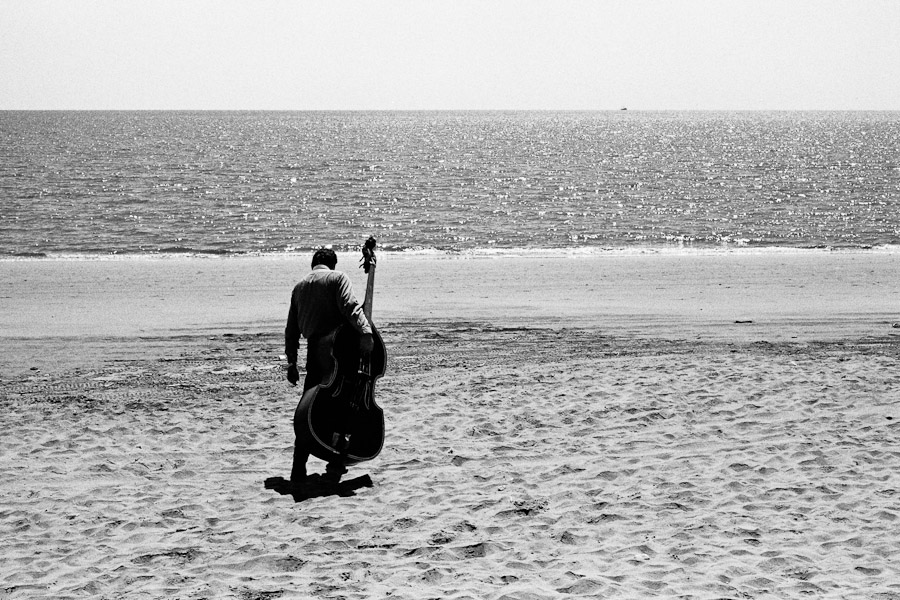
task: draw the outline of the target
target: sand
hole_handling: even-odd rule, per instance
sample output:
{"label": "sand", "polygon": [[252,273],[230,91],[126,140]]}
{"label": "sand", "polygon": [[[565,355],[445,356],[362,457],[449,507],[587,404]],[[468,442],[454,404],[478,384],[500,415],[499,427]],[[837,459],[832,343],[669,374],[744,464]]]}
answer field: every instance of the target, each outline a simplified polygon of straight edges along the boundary
{"label": "sand", "polygon": [[[790,598],[900,598],[900,409],[900,327],[900,260],[896,254],[869,252],[760,253],[497,258],[381,257],[374,310],[388,349],[388,372],[375,389],[387,426],[385,450],[374,460],[351,468],[348,479],[368,474],[374,483],[346,496],[291,497],[266,488],[264,481],[289,474],[292,440],[290,419],[299,393],[284,380],[281,336],[291,286],[308,269],[306,257],[193,258],[0,261],[0,540],[0,598]],[[354,256],[340,261],[362,291]]]}

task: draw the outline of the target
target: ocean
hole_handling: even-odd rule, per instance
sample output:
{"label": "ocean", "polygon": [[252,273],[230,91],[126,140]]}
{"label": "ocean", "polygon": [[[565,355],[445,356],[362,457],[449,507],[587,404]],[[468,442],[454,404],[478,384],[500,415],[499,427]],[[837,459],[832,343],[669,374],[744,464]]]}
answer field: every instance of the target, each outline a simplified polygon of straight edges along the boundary
{"label": "ocean", "polygon": [[661,251],[780,248],[900,250],[900,112],[652,112],[624,111],[590,112],[0,112],[0,257],[202,254],[229,255],[299,252],[326,245],[349,251],[373,234],[384,252],[483,253]]}

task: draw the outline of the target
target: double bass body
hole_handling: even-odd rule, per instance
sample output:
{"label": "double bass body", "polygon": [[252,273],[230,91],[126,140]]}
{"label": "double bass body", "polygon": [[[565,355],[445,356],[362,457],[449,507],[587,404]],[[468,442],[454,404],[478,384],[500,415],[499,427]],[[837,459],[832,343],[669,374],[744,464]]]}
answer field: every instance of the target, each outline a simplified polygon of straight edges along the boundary
{"label": "double bass body", "polygon": [[374,400],[374,384],[385,372],[386,352],[381,336],[373,325],[374,348],[368,358],[359,353],[359,335],[352,327],[342,325],[330,334],[333,364],[332,374],[323,383],[309,389],[303,395],[294,414],[295,427],[314,456],[326,461],[342,456],[346,465],[370,460],[380,453],[384,439],[384,413]]}

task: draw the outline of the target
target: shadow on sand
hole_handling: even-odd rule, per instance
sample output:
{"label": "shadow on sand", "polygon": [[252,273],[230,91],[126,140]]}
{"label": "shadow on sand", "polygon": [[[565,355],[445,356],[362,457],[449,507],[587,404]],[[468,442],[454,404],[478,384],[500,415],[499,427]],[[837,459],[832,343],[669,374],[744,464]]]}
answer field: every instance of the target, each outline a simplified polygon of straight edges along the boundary
{"label": "shadow on sand", "polygon": [[312,498],[332,496],[348,497],[355,495],[355,490],[365,487],[373,487],[373,482],[369,475],[364,475],[336,483],[328,481],[320,475],[314,474],[309,476],[302,482],[292,482],[281,477],[275,477],[267,478],[264,483],[266,489],[271,489],[282,495],[291,495],[296,503]]}

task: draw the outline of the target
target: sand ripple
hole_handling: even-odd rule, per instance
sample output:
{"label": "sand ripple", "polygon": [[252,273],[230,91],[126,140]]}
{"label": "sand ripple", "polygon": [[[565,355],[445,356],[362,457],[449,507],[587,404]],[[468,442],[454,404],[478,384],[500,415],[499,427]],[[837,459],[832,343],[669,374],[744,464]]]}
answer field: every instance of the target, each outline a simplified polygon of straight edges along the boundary
{"label": "sand ripple", "polygon": [[894,343],[740,344],[614,339],[595,331],[562,332],[488,329],[474,323],[432,327],[398,324],[383,329],[392,352],[389,372],[376,391],[387,417],[388,443],[379,458],[350,472],[369,473],[376,484],[349,497],[316,497],[297,503],[262,486],[267,477],[287,475],[292,443],[290,420],[297,393],[281,380],[277,336],[221,337],[187,349],[172,339],[167,356],[137,362],[107,361],[95,369],[33,375],[2,383],[3,434],[0,438],[0,598],[469,598],[514,599],[675,597],[701,598],[823,597],[900,598],[900,450],[896,390],[900,388],[900,348]]}

